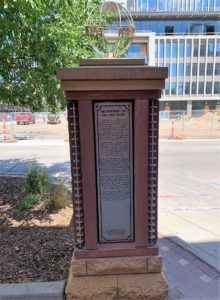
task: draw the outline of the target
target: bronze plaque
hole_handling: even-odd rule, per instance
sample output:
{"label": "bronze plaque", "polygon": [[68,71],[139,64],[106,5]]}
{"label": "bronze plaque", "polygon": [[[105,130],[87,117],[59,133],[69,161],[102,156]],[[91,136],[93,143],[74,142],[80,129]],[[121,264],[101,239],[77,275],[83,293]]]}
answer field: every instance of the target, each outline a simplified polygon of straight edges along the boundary
{"label": "bronze plaque", "polygon": [[133,241],[133,165],[133,133],[132,110],[132,102],[99,102],[94,104],[95,127],[96,145],[97,191],[98,198],[99,234],[99,239],[100,243],[113,242]]}

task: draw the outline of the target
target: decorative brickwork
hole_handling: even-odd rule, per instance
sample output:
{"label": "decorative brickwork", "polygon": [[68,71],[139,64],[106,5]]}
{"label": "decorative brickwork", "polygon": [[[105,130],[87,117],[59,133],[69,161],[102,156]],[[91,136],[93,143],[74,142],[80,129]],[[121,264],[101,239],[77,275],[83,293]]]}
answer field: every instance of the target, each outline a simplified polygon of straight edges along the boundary
{"label": "decorative brickwork", "polygon": [[149,100],[149,125],[148,148],[149,146],[148,155],[148,164],[149,162],[148,171],[148,228],[148,245],[151,246],[155,245],[157,240],[157,189],[158,167],[158,133],[159,111],[159,104],[158,100]]}
{"label": "decorative brickwork", "polygon": [[71,164],[72,180],[73,204],[74,208],[75,224],[75,246],[80,249],[84,248],[85,241],[84,234],[83,204],[82,183],[81,161],[80,148],[80,140],[79,125],[78,106],[75,101],[70,101],[68,104],[68,119],[69,127],[70,149]]}

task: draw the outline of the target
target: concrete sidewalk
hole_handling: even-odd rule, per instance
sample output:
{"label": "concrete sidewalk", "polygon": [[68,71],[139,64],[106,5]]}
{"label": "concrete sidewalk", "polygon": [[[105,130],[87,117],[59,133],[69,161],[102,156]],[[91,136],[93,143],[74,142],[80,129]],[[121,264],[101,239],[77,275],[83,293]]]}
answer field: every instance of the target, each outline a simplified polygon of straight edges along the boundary
{"label": "concrete sidewalk", "polygon": [[160,236],[159,241],[160,253],[163,257],[163,261],[166,277],[168,281],[169,287],[169,300],[181,300],[185,299],[194,300],[220,300],[220,274],[211,267],[205,263],[200,260],[195,256],[190,253],[171,241]]}

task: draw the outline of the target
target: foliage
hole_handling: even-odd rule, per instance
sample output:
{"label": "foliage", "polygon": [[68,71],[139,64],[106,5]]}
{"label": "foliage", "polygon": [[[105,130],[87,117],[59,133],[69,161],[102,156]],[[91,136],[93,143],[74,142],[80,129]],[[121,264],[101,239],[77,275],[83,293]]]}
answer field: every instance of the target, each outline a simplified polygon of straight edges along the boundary
{"label": "foliage", "polygon": [[[93,51],[89,44],[89,40],[85,33],[84,29],[87,17],[86,0],[0,0],[0,102],[15,105],[26,106],[30,107],[34,110],[41,110],[46,107],[54,112],[61,109],[65,106],[64,96],[56,76],[57,69],[61,67],[70,67],[78,64],[81,59],[93,56]],[[92,7],[101,1],[97,0],[91,0],[88,4]]]}
{"label": "foliage", "polygon": [[35,165],[31,165],[28,170],[24,183],[24,194],[26,195],[19,203],[19,208],[25,209],[41,201],[42,201],[47,209],[51,210],[58,210],[65,207],[69,201],[69,192],[63,181],[61,180],[57,183],[53,183],[51,178],[45,169],[40,168]]}
{"label": "foliage", "polygon": [[46,203],[46,208],[48,208],[50,210],[55,210],[60,209],[66,207],[67,204],[69,200],[69,195],[67,187],[64,185],[63,181],[61,181],[57,184],[55,184],[51,186],[50,191],[49,199]]}
{"label": "foliage", "polygon": [[34,165],[31,165],[28,170],[27,174],[25,178],[24,185],[24,190],[25,194],[39,194],[45,191],[49,188],[50,182],[50,177],[46,171],[45,170]]}
{"label": "foliage", "polygon": [[21,209],[26,209],[33,205],[38,203],[39,199],[39,196],[34,194],[31,194],[27,195],[23,198],[20,201],[18,207]]}

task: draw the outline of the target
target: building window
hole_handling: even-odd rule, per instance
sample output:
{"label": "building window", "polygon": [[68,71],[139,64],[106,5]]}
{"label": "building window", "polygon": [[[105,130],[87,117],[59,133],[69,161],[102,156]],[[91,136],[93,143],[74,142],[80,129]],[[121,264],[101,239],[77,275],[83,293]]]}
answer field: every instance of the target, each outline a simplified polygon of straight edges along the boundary
{"label": "building window", "polygon": [[194,23],[190,25],[190,33],[194,33],[199,34],[199,33],[201,34],[205,33],[202,31],[204,31],[204,27],[203,24],[200,24]]}
{"label": "building window", "polygon": [[206,85],[206,94],[211,94],[212,92],[212,82],[207,82]]}
{"label": "building window", "polygon": [[186,76],[190,76],[191,71],[191,67],[190,63],[187,63],[186,66]]}
{"label": "building window", "polygon": [[205,57],[206,55],[206,41],[204,40],[202,40],[200,46],[200,55],[201,57]]}
{"label": "building window", "polygon": [[198,53],[199,47],[198,41],[194,41],[193,48],[193,53],[194,57],[198,57]]}
{"label": "building window", "polygon": [[185,84],[185,94],[190,94],[190,84],[191,83],[187,82]]}
{"label": "building window", "polygon": [[214,1],[216,0],[209,0],[209,11],[214,11]]}
{"label": "building window", "polygon": [[191,56],[191,42],[189,41],[187,41],[186,48],[186,56],[189,57]]}
{"label": "building window", "polygon": [[191,4],[190,11],[194,11],[195,9],[195,1],[197,0],[190,0],[190,6]]}
{"label": "building window", "polygon": [[216,63],[215,66],[215,75],[220,75],[220,63]]}
{"label": "building window", "polygon": [[179,55],[180,57],[184,57],[184,41],[180,41],[179,46]]}
{"label": "building window", "polygon": [[198,91],[199,94],[204,94],[204,82],[199,82],[199,86]]}
{"label": "building window", "polygon": [[176,89],[177,85],[176,82],[172,82],[171,85],[171,93],[172,95],[176,95]]}
{"label": "building window", "polygon": [[196,11],[201,11],[202,9],[202,1],[196,1]]}
{"label": "building window", "polygon": [[194,76],[198,75],[197,74],[198,63],[197,65],[197,63],[193,63],[192,74]]}
{"label": "building window", "polygon": [[214,94],[220,94],[220,82],[215,82],[214,85]]}
{"label": "building window", "polygon": [[177,41],[173,41],[172,46],[172,57],[177,57]]}
{"label": "building window", "polygon": [[216,56],[220,56],[220,41],[217,41],[216,48]]}
{"label": "building window", "polygon": [[177,76],[177,65],[178,64],[174,63],[172,65],[172,76],[175,77]]}
{"label": "building window", "polygon": [[203,0],[203,9],[204,11],[208,11],[208,0]]}
{"label": "building window", "polygon": [[213,73],[213,63],[208,63],[207,66],[207,70],[206,74],[208,75],[212,75]]}
{"label": "building window", "polygon": [[174,27],[172,26],[165,26],[165,34],[168,35],[173,35],[174,33]]}
{"label": "building window", "polygon": [[157,59],[158,55],[158,41],[156,41],[155,46],[155,56]]}
{"label": "building window", "polygon": [[170,57],[171,48],[170,50],[171,47],[170,44],[170,41],[166,41],[166,57]]}
{"label": "building window", "polygon": [[[156,1],[154,0],[148,0],[148,11],[156,11],[157,9],[156,5]],[[144,2],[146,3],[146,1],[141,1]]]}
{"label": "building window", "polygon": [[160,41],[160,58],[163,58],[164,56],[164,42],[162,41]]}
{"label": "building window", "polygon": [[159,11],[165,11],[165,1],[163,0],[158,0],[159,7]]}
{"label": "building window", "polygon": [[167,1],[167,10],[168,12],[172,11],[172,1],[168,0]]}
{"label": "building window", "polygon": [[196,82],[192,82],[191,93],[192,94],[194,94],[195,96],[196,92]]}
{"label": "building window", "polygon": [[181,95],[183,94],[183,82],[178,82],[178,94]]}
{"label": "building window", "polygon": [[210,41],[209,39],[208,46],[208,56],[213,56],[214,52],[214,41]]}
{"label": "building window", "polygon": [[170,64],[166,64],[166,66],[168,69],[168,76],[170,76]]}
{"label": "building window", "polygon": [[169,83],[167,80],[165,83],[165,94],[168,95],[169,95]]}
{"label": "building window", "polygon": [[215,27],[211,25],[205,25],[205,33],[208,35],[214,35],[215,29]]}
{"label": "building window", "polygon": [[179,76],[183,76],[184,74],[184,65],[185,64],[181,63],[179,65]]}
{"label": "building window", "polygon": [[178,11],[178,0],[177,0],[173,2],[173,11]]}
{"label": "building window", "polygon": [[199,68],[199,75],[202,75],[200,76],[205,75],[205,63],[200,63]]}

